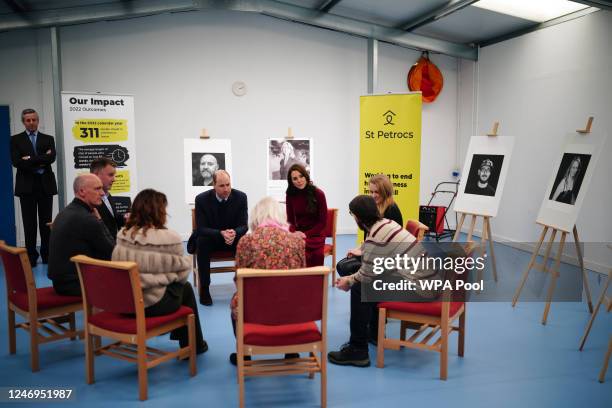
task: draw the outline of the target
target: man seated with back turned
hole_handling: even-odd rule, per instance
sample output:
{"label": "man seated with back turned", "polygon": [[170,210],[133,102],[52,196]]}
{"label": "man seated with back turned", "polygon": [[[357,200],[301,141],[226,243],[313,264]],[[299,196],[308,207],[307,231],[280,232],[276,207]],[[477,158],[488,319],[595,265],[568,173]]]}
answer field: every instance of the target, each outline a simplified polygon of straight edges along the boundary
{"label": "man seated with back turned", "polygon": [[104,194],[102,198],[102,203],[96,207],[105,225],[113,238],[116,239],[117,233],[125,223],[124,216],[117,213],[110,191],[115,180],[116,170],[116,164],[112,160],[105,157],[101,157],[92,161],[90,165],[90,173],[96,174],[102,183]]}
{"label": "man seated with back turned", "polygon": [[115,241],[104,224],[96,207],[102,204],[102,198],[104,194],[102,183],[95,174],[83,174],[76,177],[73,184],[75,199],[61,211],[54,220],[51,232],[48,271],[48,277],[52,280],[55,291],[60,295],[81,296],[81,289],[75,264],[70,261],[71,257],[80,254],[86,255],[97,259],[110,260]]}
{"label": "man seated with back turned", "polygon": [[197,195],[195,201],[195,208],[197,243],[197,258],[199,279],[200,303],[207,306],[213,305],[209,289],[210,281],[210,254],[214,251],[229,251],[234,255],[238,241],[248,231],[248,207],[246,194],[236,189],[232,189],[229,173],[224,170],[218,170],[213,173],[213,188]]}
{"label": "man seated with back turned", "polygon": [[[416,238],[394,221],[381,217],[374,199],[370,196],[361,195],[354,198],[349,205],[349,209],[359,228],[365,232],[366,240],[359,249],[349,251],[354,256],[362,256],[361,268],[352,275],[340,277],[336,282],[336,288],[346,291],[350,291],[350,340],[338,351],[328,352],[328,361],[334,364],[366,367],[370,365],[368,346],[368,341],[375,341],[377,337],[378,325],[376,302],[362,302],[362,291],[361,282],[369,282],[375,275],[373,271],[373,259],[380,257],[393,257],[397,254],[402,253],[412,254],[415,249]],[[410,279],[419,278],[419,274],[412,276],[406,272],[406,277]],[[404,270],[396,270],[403,276]]]}

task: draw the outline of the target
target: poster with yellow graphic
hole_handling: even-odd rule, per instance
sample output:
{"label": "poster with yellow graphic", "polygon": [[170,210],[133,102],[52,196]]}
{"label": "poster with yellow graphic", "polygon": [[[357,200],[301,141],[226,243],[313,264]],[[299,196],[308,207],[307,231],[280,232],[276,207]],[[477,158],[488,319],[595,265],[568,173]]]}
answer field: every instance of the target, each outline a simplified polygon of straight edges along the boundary
{"label": "poster with yellow graphic", "polygon": [[418,219],[419,209],[420,163],[421,151],[421,126],[422,100],[420,92],[416,93],[360,96],[360,155],[359,194],[369,194],[369,179],[375,174],[384,174],[388,176],[393,186],[393,196],[402,213],[404,222],[409,219]]}
{"label": "poster with yellow graphic", "polygon": [[102,157],[110,158],[116,165],[116,170],[114,181],[111,186],[106,186],[113,199],[114,210],[120,214],[128,211],[133,197],[137,192],[135,141],[134,100],[133,96],[128,95],[76,93],[62,92],[62,110],[63,120],[66,199],[67,203],[71,201],[74,195],[71,186],[74,179],[78,174],[88,171],[93,160]]}

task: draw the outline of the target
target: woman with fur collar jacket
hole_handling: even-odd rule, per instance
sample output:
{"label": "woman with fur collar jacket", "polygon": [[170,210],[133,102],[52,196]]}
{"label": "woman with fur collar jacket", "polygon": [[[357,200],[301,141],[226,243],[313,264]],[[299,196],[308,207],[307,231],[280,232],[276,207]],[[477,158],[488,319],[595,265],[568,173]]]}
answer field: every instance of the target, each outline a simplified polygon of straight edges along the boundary
{"label": "woman with fur collar jacket", "polygon": [[[182,239],[176,232],[165,228],[167,200],[165,194],[151,189],[145,189],[138,194],[134,200],[129,217],[124,228],[117,234],[117,243],[112,254],[112,261],[132,261],[138,263],[145,307],[145,316],[150,317],[173,313],[182,306],[190,307],[195,314],[196,332],[196,353],[201,354],[209,348],[203,338],[194,291],[187,279],[191,270],[191,263],[188,257],[184,255]],[[186,326],[172,331],[170,338],[178,341],[181,347],[188,346],[188,335]]]}

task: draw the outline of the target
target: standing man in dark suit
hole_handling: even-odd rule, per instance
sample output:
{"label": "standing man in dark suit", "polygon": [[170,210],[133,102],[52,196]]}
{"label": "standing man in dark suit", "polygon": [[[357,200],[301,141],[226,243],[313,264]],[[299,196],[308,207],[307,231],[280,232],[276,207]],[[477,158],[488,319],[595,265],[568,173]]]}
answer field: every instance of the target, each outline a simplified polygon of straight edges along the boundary
{"label": "standing man in dark suit", "polygon": [[96,207],[103,221],[112,237],[116,239],[117,233],[125,223],[124,216],[117,214],[113,200],[110,191],[115,180],[116,170],[116,164],[112,160],[105,157],[100,157],[100,158],[93,160],[90,166],[90,173],[96,174],[102,183],[104,194],[102,198],[102,203]]}
{"label": "standing man in dark suit", "polygon": [[23,109],[21,116],[22,122],[25,127],[25,131],[11,137],[11,157],[13,166],[17,168],[15,187],[15,196],[19,196],[25,237],[25,241],[29,259],[32,266],[36,266],[39,255],[36,247],[37,235],[37,221],[40,232],[41,241],[40,254],[43,263],[48,263],[50,229],[47,225],[51,220],[52,216],[53,196],[57,194],[57,184],[51,165],[56,160],[56,152],[54,138],[38,131],[39,117],[35,109]]}
{"label": "standing man in dark suit", "polygon": [[200,193],[195,200],[195,207],[197,243],[197,259],[200,282],[200,303],[207,306],[213,305],[209,289],[210,281],[210,252],[215,251],[228,251],[235,254],[237,244],[240,239],[248,231],[248,212],[247,197],[245,193],[231,187],[230,175],[224,170],[219,170],[213,173],[213,189]]}

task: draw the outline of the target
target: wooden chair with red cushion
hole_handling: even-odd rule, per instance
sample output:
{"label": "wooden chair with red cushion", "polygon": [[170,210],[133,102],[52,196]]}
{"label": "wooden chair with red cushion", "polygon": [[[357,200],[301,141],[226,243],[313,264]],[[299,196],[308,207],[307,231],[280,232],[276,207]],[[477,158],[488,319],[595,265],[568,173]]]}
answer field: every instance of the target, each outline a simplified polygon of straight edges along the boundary
{"label": "wooden chair with red cushion", "polygon": [[429,227],[417,220],[408,220],[405,227],[408,232],[417,238],[417,241],[422,241],[424,237],[424,234],[429,231]]}
{"label": "wooden chair with red cushion", "polygon": [[[416,349],[435,351],[440,353],[440,378],[445,381],[447,377],[449,336],[454,331],[458,331],[458,355],[463,358],[464,352],[466,313],[465,291],[444,291],[441,297],[441,301],[421,302],[378,302],[379,320],[377,347],[377,368],[384,368],[384,349],[399,350],[401,346]],[[401,321],[400,332],[400,339],[386,338],[386,326],[388,319],[396,319]],[[446,280],[455,285],[455,280],[467,280],[469,272],[458,274],[453,271],[448,271]],[[465,250],[465,257],[472,257],[475,247],[471,242]],[[406,340],[406,333],[409,328],[414,328],[415,332]]]}
{"label": "wooden chair with red cushion", "polygon": [[[237,346],[237,359],[240,408],[244,407],[244,376],[264,376],[308,373],[311,379],[317,371],[321,374],[321,406],[326,407],[327,294],[329,267],[313,267],[293,270],[270,270],[238,269],[237,276],[238,295]],[[287,353],[310,353],[306,357],[283,359],[261,359],[245,361],[244,356],[279,354]],[[320,320],[320,327],[315,323]]]}
{"label": "wooden chair with red cushion", "polygon": [[331,244],[325,243],[324,248],[324,257],[332,255],[332,264],[331,268],[332,272],[332,286],[335,282],[336,258],[336,252],[337,248],[336,241],[336,237],[337,217],[338,209],[332,208],[328,208],[327,212],[327,216],[325,232],[325,238],[331,238]]}
{"label": "wooden chair with red cushion", "polygon": [[[88,385],[94,383],[94,355],[103,354],[138,364],[139,396],[140,400],[146,400],[148,391],[147,370],[165,361],[175,358],[184,359],[189,357],[189,371],[191,376],[196,375],[195,344],[195,318],[191,308],[182,306],[174,313],[155,317],[145,317],[143,297],[138,267],[135,262],[115,262],[98,260],[82,255],[70,258],[76,263],[82,289],[85,326],[86,352],[86,377]],[[167,352],[145,346],[147,339],[164,334],[183,326],[188,327],[189,345],[174,352]],[[117,341],[105,346],[100,346],[100,337],[112,338]]]}
{"label": "wooden chair with red cushion", "polygon": [[[82,331],[76,331],[75,312],[82,310],[82,301],[80,297],[58,295],[52,287],[37,288],[35,282],[26,249],[9,246],[4,241],[0,241],[0,250],[5,272],[7,295],[9,350],[10,354],[16,354],[16,328],[22,328],[30,332],[31,368],[33,372],[39,371],[39,345],[50,342],[68,338],[73,340],[82,335]],[[27,321],[17,324],[15,317],[16,313],[22,316]],[[68,327],[63,325],[67,323]]]}
{"label": "wooden chair with red cushion", "polygon": [[[235,259],[235,255],[230,251],[213,251],[210,255],[210,261],[211,265],[210,269],[210,273],[236,272]],[[192,256],[194,280],[194,286],[199,287],[198,278],[197,251],[197,249]],[[192,230],[196,229],[195,209],[191,209],[192,223]],[[225,265],[213,267],[212,264],[214,263],[218,263],[223,261],[224,263],[231,262],[235,265]]]}

